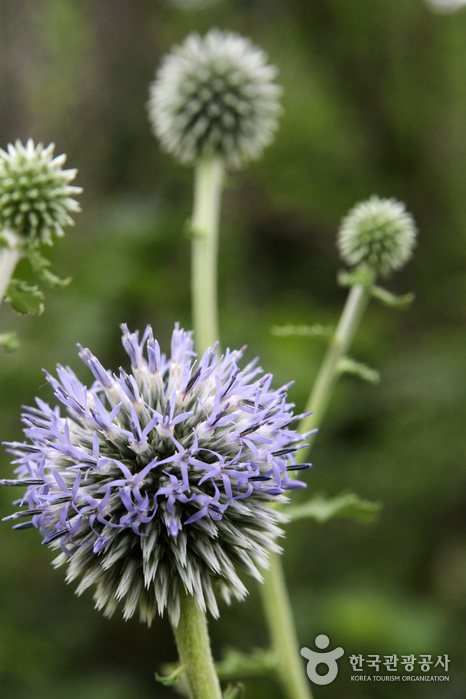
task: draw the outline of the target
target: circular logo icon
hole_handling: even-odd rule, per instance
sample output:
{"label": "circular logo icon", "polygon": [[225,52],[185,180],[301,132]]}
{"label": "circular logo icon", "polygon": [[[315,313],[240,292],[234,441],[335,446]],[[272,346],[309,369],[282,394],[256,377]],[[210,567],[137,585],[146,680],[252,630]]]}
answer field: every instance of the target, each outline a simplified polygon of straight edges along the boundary
{"label": "circular logo icon", "polygon": [[[314,684],[321,685],[327,685],[334,681],[338,673],[338,669],[337,660],[345,654],[343,648],[338,647],[333,650],[325,652],[314,651],[304,646],[299,653],[308,660],[306,671],[308,677]],[[320,634],[315,639],[315,643],[316,647],[322,650],[328,648],[330,641],[328,637],[324,634]],[[327,673],[322,675],[317,673],[317,666],[322,664],[326,665],[328,669]]]}

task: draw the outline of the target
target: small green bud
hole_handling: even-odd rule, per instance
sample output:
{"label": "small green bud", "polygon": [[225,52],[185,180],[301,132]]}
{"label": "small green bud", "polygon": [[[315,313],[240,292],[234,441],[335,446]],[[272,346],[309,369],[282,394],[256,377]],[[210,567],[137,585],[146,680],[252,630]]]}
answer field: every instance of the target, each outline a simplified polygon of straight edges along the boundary
{"label": "small green bud", "polygon": [[382,199],[374,194],[368,201],[357,204],[343,219],[339,230],[337,243],[342,259],[349,265],[363,266],[382,276],[388,276],[391,272],[401,268],[410,258],[416,241],[417,229],[413,217],[406,210],[404,204],[393,199]]}
{"label": "small green bud", "polygon": [[16,234],[29,243],[43,242],[52,245],[52,235],[63,236],[63,226],[75,224],[70,213],[80,211],[79,205],[71,196],[82,192],[82,188],[70,185],[76,174],[76,169],[63,170],[62,166],[67,158],[63,155],[53,158],[54,143],[45,148],[41,143],[36,146],[30,138],[25,147],[18,139],[14,145],[8,144],[8,153],[0,148],[0,227]]}

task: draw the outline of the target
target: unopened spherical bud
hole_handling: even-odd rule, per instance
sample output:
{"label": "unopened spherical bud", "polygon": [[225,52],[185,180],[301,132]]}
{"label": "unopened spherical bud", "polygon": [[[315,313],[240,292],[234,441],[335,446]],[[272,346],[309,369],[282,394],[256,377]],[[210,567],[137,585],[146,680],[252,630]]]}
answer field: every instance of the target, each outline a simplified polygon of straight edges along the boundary
{"label": "unopened spherical bud", "polygon": [[7,151],[0,149],[0,228],[10,231],[31,242],[44,242],[51,245],[52,235],[63,236],[63,227],[74,223],[70,213],[80,211],[79,204],[71,197],[82,191],[80,187],[71,186],[69,182],[73,180],[76,174],[76,169],[63,170],[62,166],[67,158],[63,155],[53,158],[54,143],[45,148],[40,143],[36,147],[30,138],[25,147],[18,139],[14,146],[9,143]]}
{"label": "unopened spherical bud", "polygon": [[382,199],[375,195],[367,201],[357,204],[343,219],[339,230],[337,243],[341,256],[348,265],[364,266],[378,274],[385,276],[402,267],[410,258],[416,241],[417,229],[413,217],[407,212],[404,204],[393,199]]}
{"label": "unopened spherical bud", "polygon": [[223,158],[227,166],[238,168],[248,161],[259,157],[264,147],[270,143],[277,128],[281,108],[278,100],[282,89],[273,82],[278,70],[267,64],[267,55],[248,40],[235,33],[213,29],[204,38],[195,33],[188,36],[183,44],[174,48],[165,58],[150,89],[149,112],[154,131],[160,140],[163,148],[187,166],[204,157],[217,156]]}

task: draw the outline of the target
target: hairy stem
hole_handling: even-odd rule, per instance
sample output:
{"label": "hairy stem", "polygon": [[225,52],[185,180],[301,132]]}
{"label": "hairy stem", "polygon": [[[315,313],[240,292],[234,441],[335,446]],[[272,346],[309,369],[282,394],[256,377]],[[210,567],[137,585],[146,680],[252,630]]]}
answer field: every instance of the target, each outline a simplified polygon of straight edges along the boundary
{"label": "hairy stem", "polygon": [[[192,271],[191,284],[193,325],[197,352],[201,354],[219,340],[218,320],[217,279],[218,234],[223,171],[223,162],[219,158],[201,159],[195,168],[194,205],[192,223]],[[222,695],[211,652],[205,613],[199,610],[192,596],[182,594],[180,599],[181,611],[179,623],[174,631],[180,659],[183,666],[191,699],[221,699]]]}
{"label": "hairy stem", "polygon": [[0,304],[1,304],[5,295],[14,272],[16,266],[22,255],[22,252],[18,249],[17,244],[18,241],[17,236],[9,231],[3,230],[2,232],[2,236],[7,239],[11,246],[12,247],[0,247]]}
{"label": "hairy stem", "polygon": [[221,699],[222,695],[219,682],[216,673],[212,656],[205,612],[200,611],[193,597],[182,593],[180,597],[180,619],[177,627],[173,628],[181,664],[182,663],[188,687],[190,699]]}
{"label": "hairy stem", "polygon": [[264,574],[264,583],[261,587],[263,605],[267,619],[273,649],[278,663],[277,668],[280,681],[288,699],[313,699],[310,683],[306,675],[301,657],[299,644],[294,622],[292,610],[285,579],[281,556],[273,552],[270,556],[270,567]]}
{"label": "hairy stem", "polygon": [[[202,353],[219,339],[217,289],[217,264],[218,232],[223,164],[219,159],[204,159],[196,166],[194,208],[192,223],[193,236],[192,249],[192,284],[193,318],[197,350]],[[281,683],[289,699],[312,699],[312,690],[300,658],[299,645],[281,559],[277,554],[271,554],[269,570],[265,574],[265,581],[261,589],[264,607],[272,643],[278,662],[278,670]],[[324,360],[308,404],[314,411],[313,420],[303,419],[299,431],[307,431],[320,424],[327,407],[338,373],[338,363],[348,350],[366,306],[368,297],[362,285],[356,285],[351,290],[341,318]],[[205,626],[206,642],[208,643],[207,631]],[[211,695],[205,694],[206,699]]]}
{"label": "hairy stem", "polygon": [[[313,413],[301,421],[298,428],[301,434],[320,426],[326,413],[339,373],[339,362],[347,354],[368,303],[369,297],[364,287],[360,284],[356,284],[351,289],[334,335],[331,340],[307,403],[305,412],[313,411]],[[297,461],[302,463],[307,460],[316,435],[312,435],[306,440],[310,446],[297,453]]]}
{"label": "hairy stem", "polygon": [[193,325],[195,332],[195,340],[198,351],[203,352],[209,347],[213,346],[219,339],[217,289],[217,266],[218,234],[223,171],[223,162],[220,158],[201,159],[195,169],[194,207],[192,222],[192,291]]}
{"label": "hairy stem", "polygon": [[[290,601],[285,581],[282,561],[279,555],[272,553],[270,559],[270,569],[264,574],[265,582],[261,587],[263,603],[273,647],[278,657],[280,679],[289,699],[312,699],[312,693],[299,655],[300,649],[294,625]],[[297,431],[304,433],[321,425],[339,374],[339,362],[349,349],[368,303],[369,297],[362,285],[358,284],[352,287],[336,330],[328,348],[306,407],[306,412],[313,410],[313,414],[303,419]],[[313,443],[313,435],[308,439],[309,447],[297,453],[297,462],[304,462],[309,456],[310,449]]]}

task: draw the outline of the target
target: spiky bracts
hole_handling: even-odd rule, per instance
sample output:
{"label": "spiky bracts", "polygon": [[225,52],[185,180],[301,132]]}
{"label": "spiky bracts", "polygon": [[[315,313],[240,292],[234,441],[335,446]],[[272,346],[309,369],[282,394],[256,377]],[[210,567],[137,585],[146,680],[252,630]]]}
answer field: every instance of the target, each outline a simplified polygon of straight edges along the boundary
{"label": "spiky bracts", "polygon": [[407,212],[404,204],[392,198],[383,200],[374,194],[369,200],[358,204],[352,209],[342,221],[338,235],[338,245],[341,256],[349,265],[364,265],[376,274],[386,276],[403,266],[410,259],[416,241],[417,229],[413,217]]}
{"label": "spiky bracts", "polygon": [[129,619],[139,607],[140,619],[150,624],[155,614],[167,609],[174,625],[178,619],[180,586],[195,598],[198,606],[219,615],[214,589],[228,602],[232,596],[241,600],[247,592],[236,571],[240,568],[260,580],[259,566],[267,566],[268,551],[280,551],[275,539],[283,533],[277,525],[284,516],[268,506],[271,501],[282,501],[286,488],[301,488],[304,484],[289,477],[289,471],[309,466],[296,466],[293,456],[304,440],[292,427],[296,420],[286,399],[286,388],[271,389],[272,375],[262,376],[254,361],[240,371],[238,364],[244,351],[228,351],[218,360],[215,347],[196,362],[191,335],[175,326],[171,344],[171,359],[166,359],[148,326],[141,340],[123,325],[123,345],[130,358],[132,373],[110,374],[88,350],[80,347],[80,356],[96,379],[88,390],[70,369],[57,366],[58,380],[46,373],[59,401],[66,406],[67,418],[41,400],[23,415],[27,443],[8,443],[9,451],[16,456],[18,480],[2,483],[28,487],[23,498],[16,503],[29,507],[5,519],[33,518],[15,528],[37,527],[49,546],[63,549],[54,565],[68,564],[67,582],[80,578],[78,594],[94,584],[96,606],[110,616],[124,597],[124,616]]}
{"label": "spiky bracts", "polygon": [[193,164],[203,157],[218,156],[224,159],[227,167],[239,168],[251,159],[256,159],[271,141],[278,125],[280,87],[273,82],[278,70],[267,64],[267,55],[248,40],[235,33],[213,29],[204,38],[195,33],[189,35],[181,46],[177,46],[164,60],[150,89],[149,113],[155,133],[160,140],[163,148],[185,164]]}
{"label": "spiky bracts", "polygon": [[41,143],[36,146],[30,138],[25,147],[18,139],[14,146],[9,143],[7,151],[0,149],[0,227],[16,234],[30,244],[40,242],[51,244],[53,235],[63,236],[63,227],[74,223],[71,214],[80,210],[79,204],[72,197],[82,191],[80,187],[76,187],[69,184],[78,172],[74,169],[63,170],[62,166],[67,158],[63,155],[53,158],[54,143],[45,148]]}

